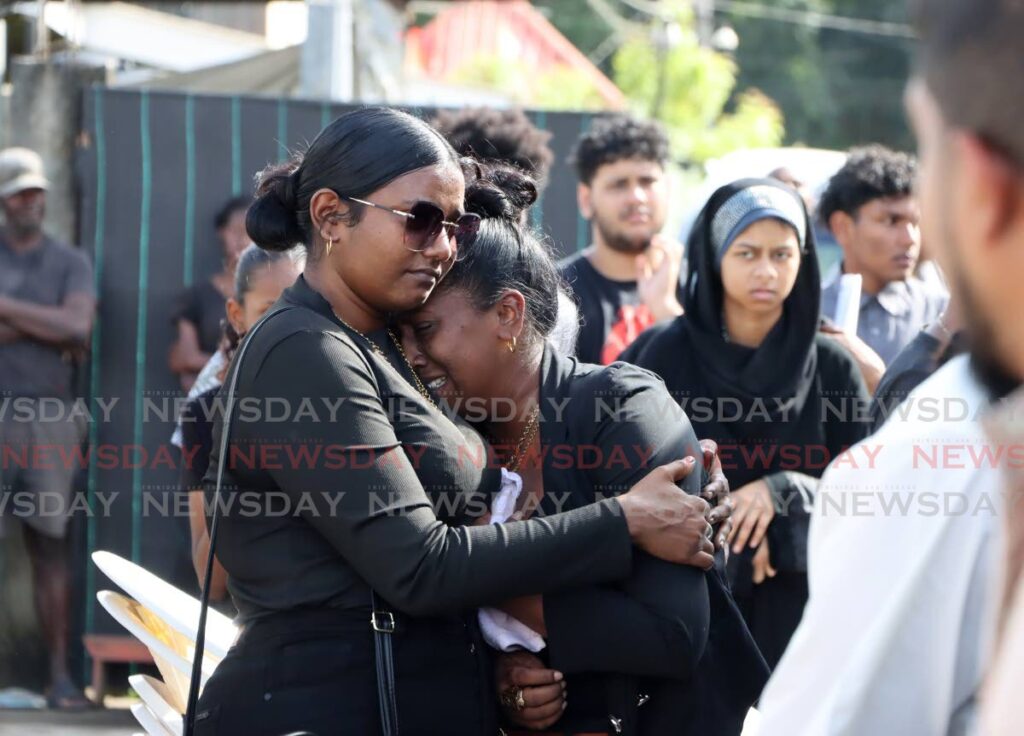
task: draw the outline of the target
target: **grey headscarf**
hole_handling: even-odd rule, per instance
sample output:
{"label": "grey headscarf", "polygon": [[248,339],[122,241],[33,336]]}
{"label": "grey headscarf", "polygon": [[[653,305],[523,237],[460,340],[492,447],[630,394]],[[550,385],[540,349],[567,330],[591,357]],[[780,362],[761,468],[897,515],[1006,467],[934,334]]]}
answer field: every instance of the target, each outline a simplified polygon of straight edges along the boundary
{"label": "grey headscarf", "polygon": [[715,254],[715,267],[718,272],[725,254],[738,236],[753,223],[766,218],[775,218],[793,227],[798,236],[800,250],[804,252],[806,241],[806,216],[804,210],[791,194],[776,186],[766,185],[755,185],[737,191],[722,204],[715,214],[710,224],[711,245]]}

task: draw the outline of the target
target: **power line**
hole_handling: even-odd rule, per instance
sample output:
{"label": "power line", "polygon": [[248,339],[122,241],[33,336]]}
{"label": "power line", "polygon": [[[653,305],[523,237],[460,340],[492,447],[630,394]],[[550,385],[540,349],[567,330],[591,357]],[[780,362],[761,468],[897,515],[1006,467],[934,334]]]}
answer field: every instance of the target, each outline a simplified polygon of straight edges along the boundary
{"label": "power line", "polygon": [[742,16],[773,20],[818,28],[824,28],[841,31],[910,39],[917,38],[911,26],[894,22],[878,21],[839,16],[811,11],[801,11],[776,7],[740,0],[715,0],[716,10],[725,11]]}
{"label": "power line", "polygon": [[[813,11],[788,9],[742,0],[714,0],[714,8],[716,12],[728,12],[736,15],[785,22],[815,28],[823,28],[848,32],[912,39],[917,38],[911,26],[899,23],[841,16]],[[663,7],[651,0],[619,0],[625,5],[646,14],[660,17],[664,11]]]}

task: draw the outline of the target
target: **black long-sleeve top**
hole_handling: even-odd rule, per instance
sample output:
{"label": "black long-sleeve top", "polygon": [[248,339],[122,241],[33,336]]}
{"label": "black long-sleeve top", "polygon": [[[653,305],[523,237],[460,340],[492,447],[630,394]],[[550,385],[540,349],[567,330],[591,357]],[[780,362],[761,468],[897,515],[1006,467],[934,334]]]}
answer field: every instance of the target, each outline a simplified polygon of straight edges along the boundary
{"label": "black long-sleeve top", "polygon": [[[632,567],[632,546],[618,502],[607,500],[562,514],[508,525],[460,526],[488,504],[501,479],[497,467],[487,462],[484,444],[475,433],[450,421],[415,391],[409,371],[383,331],[368,335],[388,356],[377,355],[366,339],[340,324],[326,301],[301,278],[283,296],[253,338],[240,369],[226,471],[217,553],[229,575],[229,588],[242,617],[255,617],[276,611],[310,607],[367,608],[370,585],[392,606],[410,615],[441,614],[517,596],[624,578]],[[218,421],[206,484],[209,494],[216,476],[222,426]]]}
{"label": "black long-sleeve top", "polygon": [[[736,714],[741,721],[768,674],[718,573],[671,564],[637,553],[632,576],[620,583],[580,587],[543,596],[549,664],[567,674],[569,705],[564,717],[554,728],[568,732],[608,730],[613,716],[626,734],[689,733],[687,724],[697,718],[695,679],[712,679],[717,701],[700,703],[717,713]],[[540,433],[544,497],[539,510],[544,513],[583,506],[629,489],[656,467],[689,455],[699,460],[702,454],[690,422],[657,375],[621,362],[603,368],[560,356],[548,347],[541,364],[540,404],[543,420]],[[713,625],[719,640],[730,641],[728,653],[715,648],[713,668],[702,661]],[[745,672],[728,683],[714,674],[742,662]],[[682,482],[684,491],[698,493],[702,481],[699,470]],[[652,698],[638,711],[637,704],[641,691]]]}
{"label": "black long-sleeve top", "polygon": [[[623,493],[658,466],[688,455],[699,459],[702,453],[687,419],[668,394],[659,378],[650,373],[622,363],[602,367],[564,358],[548,347],[543,357],[540,403],[543,420],[540,432],[544,497],[539,508],[543,514],[587,506],[599,499]],[[543,597],[552,665],[566,672],[594,670],[632,674],[685,677],[701,654],[707,633],[708,601],[704,572],[696,568],[671,564],[637,553],[633,574],[621,584],[581,587]],[[691,493],[700,492],[700,470],[690,474],[684,486]]]}

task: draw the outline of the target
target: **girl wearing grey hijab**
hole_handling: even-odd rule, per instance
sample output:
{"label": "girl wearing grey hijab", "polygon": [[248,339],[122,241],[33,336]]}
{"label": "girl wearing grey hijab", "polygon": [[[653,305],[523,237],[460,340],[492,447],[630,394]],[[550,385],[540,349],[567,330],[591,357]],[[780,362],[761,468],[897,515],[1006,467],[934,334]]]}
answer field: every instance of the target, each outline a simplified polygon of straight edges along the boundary
{"label": "girl wearing grey hijab", "polygon": [[798,623],[807,597],[806,538],[810,510],[818,479],[831,459],[867,435],[867,423],[856,421],[853,409],[867,406],[869,396],[855,363],[841,347],[819,333],[820,281],[813,231],[803,202],[795,190],[773,179],[744,179],[722,187],[713,194],[697,219],[687,245],[689,266],[683,316],[645,331],[621,358],[659,374],[690,417],[699,436],[713,438],[730,461],[726,469],[736,505],[729,572],[734,595],[769,665],[775,666]]}

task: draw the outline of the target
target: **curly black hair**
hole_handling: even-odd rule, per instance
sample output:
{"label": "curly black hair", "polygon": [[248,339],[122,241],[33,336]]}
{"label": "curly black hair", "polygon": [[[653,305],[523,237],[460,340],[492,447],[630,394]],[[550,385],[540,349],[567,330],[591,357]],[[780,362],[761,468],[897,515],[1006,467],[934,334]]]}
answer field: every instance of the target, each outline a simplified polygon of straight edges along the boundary
{"label": "curly black hair", "polygon": [[907,153],[894,151],[878,144],[851,149],[845,164],[830,180],[818,206],[818,214],[821,221],[827,226],[833,213],[841,211],[855,217],[862,206],[874,199],[909,196],[912,192],[917,163],[915,157]]}
{"label": "curly black hair", "polygon": [[667,133],[662,125],[654,121],[644,121],[625,114],[616,114],[597,118],[588,132],[579,138],[569,159],[569,163],[574,166],[580,182],[589,185],[597,171],[603,165],[626,159],[636,159],[655,162],[664,167],[670,159],[670,148]]}
{"label": "curly black hair", "polygon": [[455,111],[440,111],[431,123],[451,144],[460,155],[471,157],[483,162],[512,164],[539,183],[545,182],[555,155],[548,144],[553,134],[535,126],[521,109],[499,110],[485,107],[477,108],[467,108]]}

